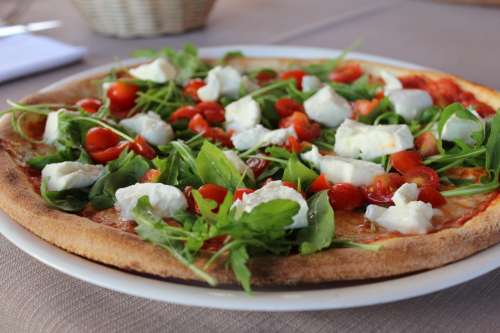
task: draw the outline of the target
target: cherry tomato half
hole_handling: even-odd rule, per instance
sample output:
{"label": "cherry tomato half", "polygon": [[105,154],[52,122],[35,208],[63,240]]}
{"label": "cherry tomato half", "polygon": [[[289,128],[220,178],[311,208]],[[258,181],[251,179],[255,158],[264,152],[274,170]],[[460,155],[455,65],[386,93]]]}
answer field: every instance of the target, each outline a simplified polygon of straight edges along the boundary
{"label": "cherry tomato half", "polygon": [[353,105],[353,110],[356,117],[369,115],[372,111],[376,109],[380,103],[380,99],[375,99],[371,100],[356,100]]}
{"label": "cherry tomato half", "polygon": [[249,194],[255,191],[253,189],[245,188],[237,188],[234,193],[233,199],[234,201],[242,199],[244,194]]}
{"label": "cherry tomato half", "polygon": [[428,203],[430,203],[434,208],[439,207],[443,205],[447,202],[443,195],[437,190],[434,187],[430,186],[424,186],[420,188],[420,191],[418,196],[418,200]]}
{"label": "cherry tomato half", "polygon": [[141,177],[140,181],[144,183],[152,183],[157,182],[161,174],[161,173],[159,170],[155,169],[150,169]]}
{"label": "cherry tomato half", "polygon": [[281,79],[286,80],[294,79],[295,81],[296,87],[300,90],[302,90],[302,81],[303,77],[307,74],[302,70],[290,70],[282,73],[280,76]]}
{"label": "cherry tomato half", "polygon": [[255,177],[259,177],[269,164],[269,161],[255,157],[250,157],[246,162],[247,166],[251,169]]}
{"label": "cherry tomato half", "polygon": [[416,183],[420,187],[426,186],[430,186],[436,189],[440,188],[439,187],[439,176],[436,171],[431,168],[424,166],[417,166],[408,171],[403,175],[405,182],[412,183]]}
{"label": "cherry tomato half", "polygon": [[202,115],[198,114],[195,114],[191,119],[188,124],[188,128],[192,131],[198,133],[205,133],[207,132],[209,128],[209,124],[208,123]]}
{"label": "cherry tomato half", "polygon": [[211,252],[215,252],[221,249],[224,244],[225,244],[229,237],[230,236],[225,235],[221,235],[209,239],[205,241],[201,248],[203,250]]}
{"label": "cherry tomato half", "polygon": [[135,137],[134,141],[130,143],[130,148],[136,153],[150,160],[156,157],[156,153],[154,149],[148,143],[143,136],[139,135]]}
{"label": "cherry tomato half", "polygon": [[332,81],[349,84],[353,82],[362,76],[363,72],[362,67],[358,64],[347,64],[337,68],[331,73],[329,78]]}
{"label": "cherry tomato half", "polygon": [[392,197],[395,191],[405,182],[404,178],[400,175],[396,173],[388,173],[376,176],[375,176],[371,184],[362,188],[365,197],[368,202],[372,204],[383,205],[388,205],[392,204]]}
{"label": "cherry tomato half", "polygon": [[205,118],[208,122],[212,124],[224,122],[225,118],[225,111],[224,109],[219,103],[215,102],[201,102],[196,105],[196,109],[197,109],[199,113],[203,114]]}
{"label": "cherry tomato half", "polygon": [[122,151],[128,147],[129,147],[129,142],[123,141],[116,145],[102,150],[96,151],[89,151],[89,154],[94,161],[103,164],[114,160],[118,158],[122,152]]}
{"label": "cherry tomato half", "polygon": [[103,103],[99,100],[94,98],[86,98],[80,100],[76,102],[76,105],[82,108],[85,112],[90,113],[95,113],[101,108],[102,104]]}
{"label": "cherry tomato half", "polygon": [[124,117],[135,105],[135,101],[139,87],[134,84],[121,81],[116,82],[112,83],[107,91],[107,96],[110,101],[110,110],[113,115],[119,117]]}
{"label": "cherry tomato half", "polygon": [[200,79],[193,79],[188,82],[185,86],[183,90],[183,94],[186,96],[190,97],[192,100],[196,102],[200,100],[197,93],[198,89],[199,89],[207,84],[202,80]]}
{"label": "cherry tomato half", "polygon": [[422,165],[422,161],[421,157],[419,153],[415,151],[401,151],[396,153],[395,153],[390,156],[390,162],[393,167],[399,172],[403,174],[413,168]]}
{"label": "cherry tomato half", "polygon": [[287,117],[291,115],[295,112],[303,112],[304,108],[302,104],[298,102],[291,98],[279,98],[275,103],[275,107],[276,111],[279,115],[282,118]]}
{"label": "cherry tomato half", "polygon": [[287,142],[285,144],[285,148],[291,152],[296,153],[300,153],[302,150],[302,146],[298,139],[296,137],[292,136],[291,136],[287,138]]}
{"label": "cherry tomato half", "polygon": [[267,84],[277,78],[278,75],[277,75],[276,71],[269,69],[264,69],[257,73],[256,78],[257,81],[260,86]]}
{"label": "cherry tomato half", "polygon": [[88,130],[86,135],[84,147],[85,146],[86,151],[91,152],[100,151],[117,145],[119,143],[120,139],[119,135],[107,128],[97,127],[93,127]]}
{"label": "cherry tomato half", "polygon": [[329,194],[329,198],[331,206],[335,209],[340,210],[352,210],[357,208],[363,205],[365,200],[361,189],[349,183],[339,183],[333,185],[330,189]]}
{"label": "cherry tomato half", "polygon": [[214,184],[206,184],[201,186],[198,190],[201,195],[203,198],[215,201],[217,203],[217,207],[214,210],[214,212],[218,210],[219,205],[222,204],[227,194],[227,189],[221,186]]}
{"label": "cherry tomato half", "polygon": [[310,122],[306,114],[301,112],[295,112],[290,116],[282,119],[279,124],[279,128],[286,128],[292,126],[296,132],[298,137],[302,141],[312,141],[320,136],[321,130],[319,124]]}
{"label": "cherry tomato half", "polygon": [[169,122],[173,123],[181,119],[190,119],[194,117],[195,115],[199,113],[199,110],[194,106],[184,106],[175,110],[169,117]]}
{"label": "cherry tomato half", "polygon": [[308,191],[314,193],[330,189],[331,185],[332,186],[330,182],[329,182],[324,174],[320,174],[310,185],[308,189]]}
{"label": "cherry tomato half", "polygon": [[431,131],[426,131],[421,134],[415,138],[415,145],[417,149],[421,156],[426,157],[438,154],[439,150],[438,152],[437,140],[434,136]]}

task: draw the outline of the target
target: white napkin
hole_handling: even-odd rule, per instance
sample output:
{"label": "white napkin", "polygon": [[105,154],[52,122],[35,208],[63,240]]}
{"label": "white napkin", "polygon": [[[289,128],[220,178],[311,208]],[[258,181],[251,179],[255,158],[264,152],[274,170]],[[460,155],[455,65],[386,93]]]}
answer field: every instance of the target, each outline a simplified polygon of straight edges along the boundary
{"label": "white napkin", "polygon": [[69,45],[47,37],[28,34],[23,34],[0,39],[0,83],[11,79],[41,71],[58,67],[81,59],[87,52],[86,48]]}

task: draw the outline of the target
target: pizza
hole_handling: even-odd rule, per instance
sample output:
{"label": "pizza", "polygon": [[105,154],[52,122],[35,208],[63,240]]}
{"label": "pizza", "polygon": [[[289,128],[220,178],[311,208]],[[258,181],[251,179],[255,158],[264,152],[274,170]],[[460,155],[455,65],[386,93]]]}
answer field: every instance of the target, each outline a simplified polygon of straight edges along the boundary
{"label": "pizza", "polygon": [[344,280],[365,280],[389,277],[435,268],[464,258],[500,242],[500,201],[498,197],[500,160],[500,94],[496,91],[444,73],[401,68],[346,58],[306,60],[275,58],[250,58],[235,50],[220,59],[201,59],[190,44],[183,49],[142,50],[136,53],[151,59],[136,66],[120,67],[52,90],[34,94],[4,110],[0,128],[0,207],[13,219],[39,237],[71,253],[124,270],[180,281],[200,281],[210,285],[239,284],[248,292],[252,286],[311,284]]}

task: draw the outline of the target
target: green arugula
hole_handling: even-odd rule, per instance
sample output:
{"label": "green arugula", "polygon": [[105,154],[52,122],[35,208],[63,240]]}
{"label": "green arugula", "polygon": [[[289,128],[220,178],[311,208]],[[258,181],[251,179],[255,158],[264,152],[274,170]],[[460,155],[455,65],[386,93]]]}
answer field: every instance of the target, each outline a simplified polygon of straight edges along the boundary
{"label": "green arugula", "polygon": [[284,182],[285,181],[291,182],[295,184],[300,184],[303,188],[307,188],[318,176],[316,172],[306,166],[300,161],[296,155],[292,155],[288,161],[287,165],[284,171],[283,178]]}
{"label": "green arugula", "polygon": [[48,179],[43,179],[40,189],[40,194],[47,204],[58,209],[69,212],[79,212],[84,208],[88,201],[88,190],[82,189],[71,189],[60,191],[48,191],[47,185],[48,183]]}

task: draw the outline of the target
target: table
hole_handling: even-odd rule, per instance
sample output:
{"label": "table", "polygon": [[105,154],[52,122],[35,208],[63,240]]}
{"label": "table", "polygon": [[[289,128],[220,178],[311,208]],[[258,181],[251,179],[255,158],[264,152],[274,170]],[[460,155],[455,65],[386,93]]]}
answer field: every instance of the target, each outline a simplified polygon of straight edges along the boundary
{"label": "table", "polygon": [[[57,0],[37,1],[26,11],[23,22],[59,18],[65,27],[46,34],[66,42],[90,47],[86,61],[56,70],[0,85],[2,105],[5,98],[18,99],[52,82],[85,69],[113,61],[119,56],[123,57],[136,48],[170,46],[179,47],[189,40],[200,46],[210,46],[226,44],[270,44],[299,45],[341,48],[347,47],[358,37],[364,41],[359,51],[397,58],[439,69],[500,89],[498,58],[500,54],[500,8],[444,5],[428,1],[382,0],[293,1],[289,0],[219,0],[205,29],[181,35],[147,39],[118,40],[96,35],[90,32],[69,1]],[[430,295],[390,304],[345,310],[290,313],[262,313],[222,311],[165,304],[124,295],[88,284],[64,275],[32,259],[0,236],[0,332],[78,332],[82,331],[97,332],[169,331],[178,332],[255,332],[408,331],[472,331],[491,332],[500,330],[500,270],[459,286]]]}

